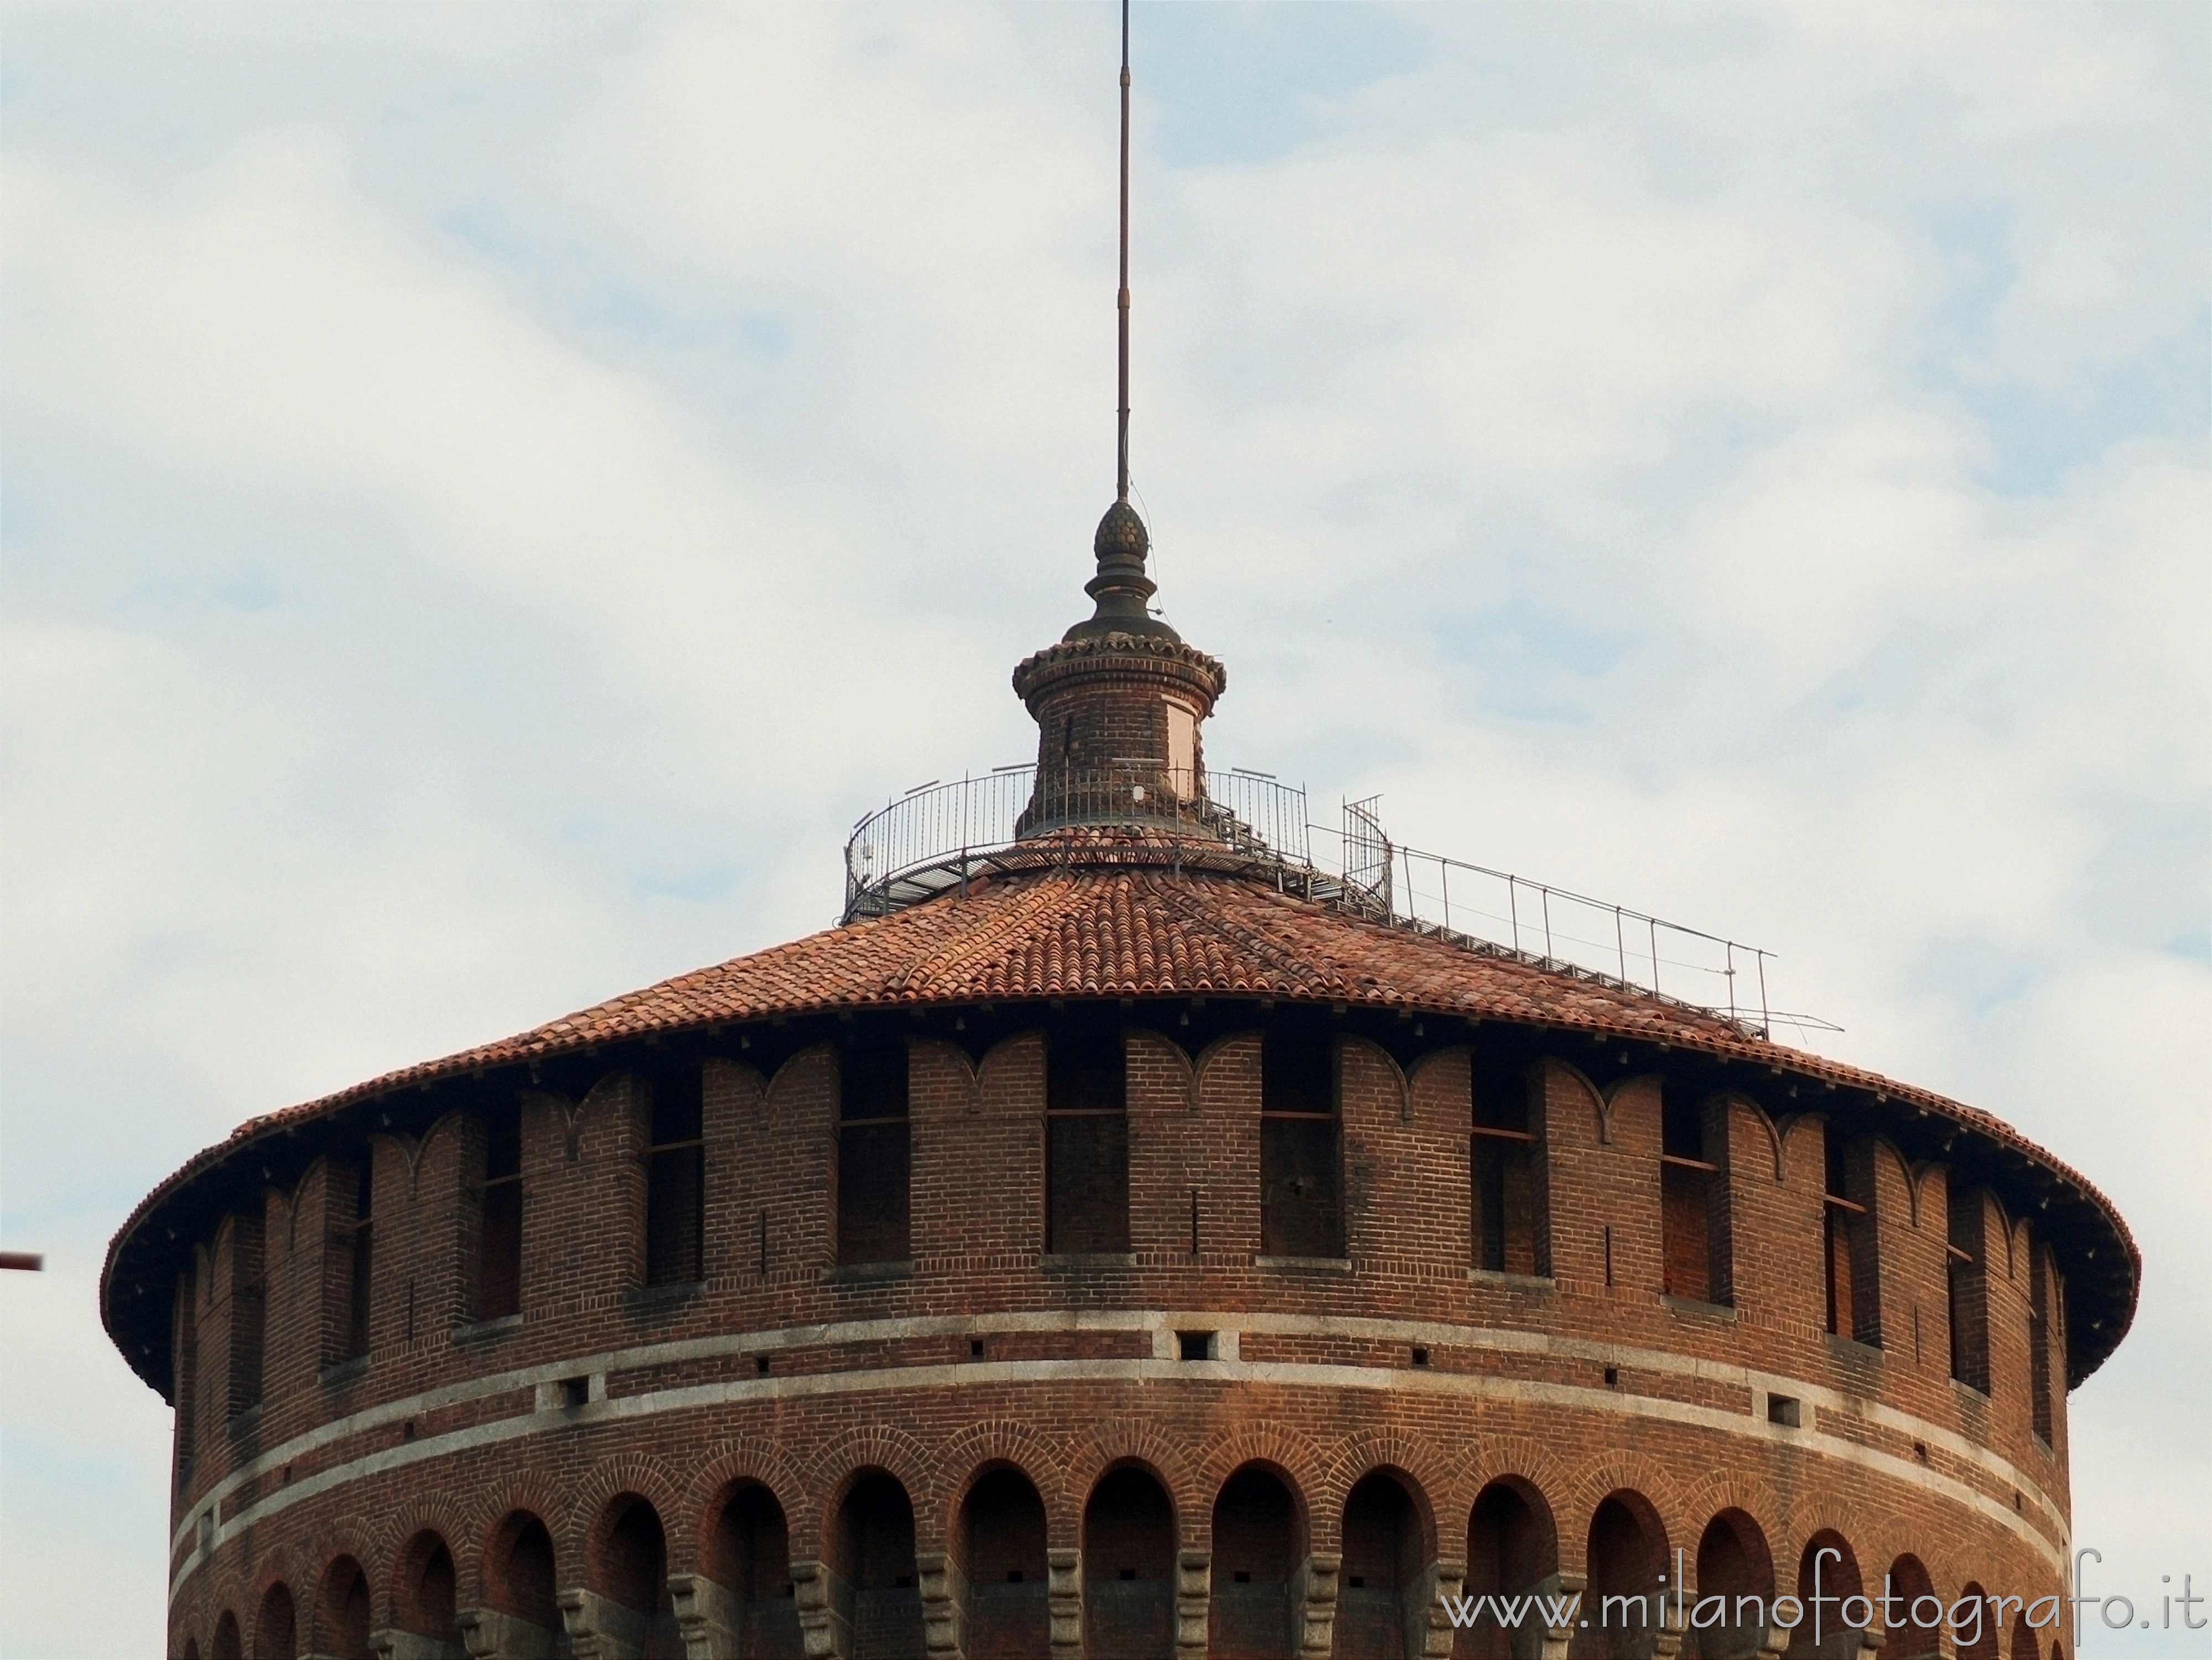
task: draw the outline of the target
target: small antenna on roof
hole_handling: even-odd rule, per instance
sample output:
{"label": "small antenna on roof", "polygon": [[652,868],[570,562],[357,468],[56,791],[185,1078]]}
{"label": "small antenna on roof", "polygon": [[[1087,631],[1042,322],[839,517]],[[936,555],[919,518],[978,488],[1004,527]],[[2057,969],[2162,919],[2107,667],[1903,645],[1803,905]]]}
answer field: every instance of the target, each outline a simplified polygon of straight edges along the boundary
{"label": "small antenna on roof", "polygon": [[1129,203],[1131,83],[1129,60],[1129,0],[1121,0],[1121,124],[1118,320],[1118,390],[1117,501],[1126,502],[1129,495],[1128,447],[1129,396],[1129,326],[1131,299],[1129,283]]}

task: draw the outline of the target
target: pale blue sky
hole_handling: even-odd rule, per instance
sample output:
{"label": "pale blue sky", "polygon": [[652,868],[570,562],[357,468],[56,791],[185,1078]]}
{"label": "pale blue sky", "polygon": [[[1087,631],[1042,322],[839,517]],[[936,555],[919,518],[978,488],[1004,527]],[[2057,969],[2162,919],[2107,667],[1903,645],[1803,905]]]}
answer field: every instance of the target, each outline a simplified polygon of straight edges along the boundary
{"label": "pale blue sky", "polygon": [[[104,1345],[91,1297],[108,1233],[152,1183],[241,1119],[830,921],[844,829],[891,791],[1030,751],[1009,670],[1072,620],[1111,472],[1114,30],[1110,7],[448,7],[0,8],[0,521],[1,824],[0,1243],[49,1251],[51,1272],[0,1288],[0,1656],[148,1652],[160,1623],[166,1414]],[[1318,808],[1376,790],[1401,837],[1655,910],[1778,950],[1777,1000],[1843,1023],[1826,1048],[2007,1116],[2106,1187],[2147,1255],[2142,1324],[2075,1404],[2077,1527],[2119,1579],[2212,1571],[2202,1189],[2212,1169],[2207,514],[2209,26],[2199,7],[1573,5],[1139,6],[1134,459],[1172,619],[1231,667],[1209,753],[1310,783]],[[2154,1636],[2085,1653],[2203,1655]]]}

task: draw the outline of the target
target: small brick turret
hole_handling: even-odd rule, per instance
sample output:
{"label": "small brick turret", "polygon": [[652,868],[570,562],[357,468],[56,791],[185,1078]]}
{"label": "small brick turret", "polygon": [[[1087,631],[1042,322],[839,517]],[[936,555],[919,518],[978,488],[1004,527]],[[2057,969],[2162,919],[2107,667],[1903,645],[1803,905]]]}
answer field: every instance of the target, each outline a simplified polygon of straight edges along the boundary
{"label": "small brick turret", "polygon": [[1227,683],[1221,662],[1187,643],[1146,605],[1158,587],[1145,572],[1150,539],[1141,520],[1126,501],[1116,501],[1100,521],[1094,542],[1098,571],[1085,587],[1097,602],[1094,616],[1070,628],[1060,642],[1026,659],[1014,672],[1013,686],[1039,724],[1037,786],[1021,828],[1024,836],[1072,824],[1127,823],[1206,834],[1192,810],[1205,796],[1201,727]]}

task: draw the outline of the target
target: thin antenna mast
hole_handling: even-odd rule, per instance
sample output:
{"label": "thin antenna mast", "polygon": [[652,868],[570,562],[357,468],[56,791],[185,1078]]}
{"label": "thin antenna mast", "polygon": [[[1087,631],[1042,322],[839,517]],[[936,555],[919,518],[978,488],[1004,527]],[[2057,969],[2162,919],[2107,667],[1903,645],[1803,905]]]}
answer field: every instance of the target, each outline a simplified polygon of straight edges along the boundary
{"label": "thin antenna mast", "polygon": [[1129,0],[1121,0],[1121,126],[1118,327],[1118,388],[1117,501],[1127,502],[1129,493],[1128,451],[1129,394],[1129,325],[1131,299],[1129,283],[1129,200],[1131,76],[1129,65]]}

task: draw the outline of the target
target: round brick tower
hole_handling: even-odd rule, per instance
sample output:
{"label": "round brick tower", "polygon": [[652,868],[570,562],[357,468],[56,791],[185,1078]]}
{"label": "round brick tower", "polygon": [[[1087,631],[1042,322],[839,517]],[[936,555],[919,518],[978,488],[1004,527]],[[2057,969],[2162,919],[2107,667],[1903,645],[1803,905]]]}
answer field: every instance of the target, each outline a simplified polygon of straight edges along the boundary
{"label": "round brick tower", "polygon": [[1144,526],[1123,502],[1099,527],[1097,615],[1017,671],[1041,744],[1001,836],[852,880],[848,923],[246,1124],[158,1187],[114,1238],[102,1313],[127,1361],[176,1408],[169,1641],[173,1656],[488,1657],[1256,1657],[2055,1656],[2071,1645],[2033,1606],[2061,1589],[2069,1512],[2065,1397],[2126,1330],[2140,1266],[2124,1224],[2087,1182],[1985,1113],[1772,1042],[1759,1028],[1605,977],[1411,924],[1285,854],[1207,779],[1199,734],[1226,675],[1149,614]]}

